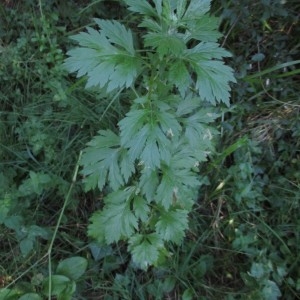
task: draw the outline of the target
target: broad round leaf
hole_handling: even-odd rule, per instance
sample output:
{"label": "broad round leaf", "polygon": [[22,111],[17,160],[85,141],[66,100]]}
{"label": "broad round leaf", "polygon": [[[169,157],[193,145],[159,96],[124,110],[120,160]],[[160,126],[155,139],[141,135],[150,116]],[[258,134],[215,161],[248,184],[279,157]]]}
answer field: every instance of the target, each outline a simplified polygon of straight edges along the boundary
{"label": "broad round leaf", "polygon": [[[68,277],[61,275],[53,275],[52,278],[52,286],[51,295],[55,295],[57,296],[61,294],[67,290],[70,290],[70,287],[72,287],[74,282],[69,279]],[[49,277],[47,277],[43,282],[43,291],[44,295],[48,295],[49,293]]]}
{"label": "broad round leaf", "polygon": [[42,300],[42,299],[38,294],[34,293],[27,293],[25,294],[18,299],[20,300]]}
{"label": "broad round leaf", "polygon": [[57,267],[56,272],[58,274],[63,275],[75,281],[81,277],[84,273],[86,271],[87,265],[88,263],[86,259],[82,257],[71,257],[60,262]]}

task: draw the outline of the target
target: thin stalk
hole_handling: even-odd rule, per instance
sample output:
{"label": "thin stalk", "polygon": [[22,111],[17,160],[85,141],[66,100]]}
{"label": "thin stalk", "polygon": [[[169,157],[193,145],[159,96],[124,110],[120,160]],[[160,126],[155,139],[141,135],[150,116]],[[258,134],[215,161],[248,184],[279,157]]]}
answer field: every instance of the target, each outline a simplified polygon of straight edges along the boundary
{"label": "thin stalk", "polygon": [[54,241],[55,241],[57,233],[61,223],[63,215],[70,198],[73,189],[76,182],[79,167],[79,163],[82,155],[82,151],[81,150],[77,161],[72,179],[72,181],[67,194],[57,222],[48,250],[47,254],[48,256],[48,262],[49,282],[49,286],[48,299],[51,300],[52,282],[52,265],[51,258]]}

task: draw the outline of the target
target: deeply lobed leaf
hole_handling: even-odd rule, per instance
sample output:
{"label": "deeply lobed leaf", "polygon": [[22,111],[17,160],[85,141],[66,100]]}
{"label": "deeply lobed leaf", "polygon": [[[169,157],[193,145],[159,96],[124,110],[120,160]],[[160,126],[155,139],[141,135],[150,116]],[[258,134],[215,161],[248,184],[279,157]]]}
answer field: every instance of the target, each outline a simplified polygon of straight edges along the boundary
{"label": "deeply lobed leaf", "polygon": [[87,32],[82,32],[72,37],[81,46],[67,52],[69,57],[65,60],[64,67],[70,72],[77,72],[77,77],[88,76],[87,87],[95,86],[106,87],[107,91],[111,91],[118,88],[130,87],[140,72],[141,64],[140,57],[136,54],[133,43],[133,39],[131,31],[126,29],[123,25],[116,21],[112,21],[93,19],[101,28],[100,32],[87,26]]}
{"label": "deeply lobed leaf", "polygon": [[95,212],[91,218],[91,223],[89,226],[88,231],[89,235],[96,239],[101,243],[106,243],[108,244],[119,241],[122,238],[127,238],[131,237],[138,228],[138,220],[130,208],[131,202],[132,197],[134,192],[134,188],[126,188],[128,189],[119,190],[109,194],[105,199],[106,205],[102,211]]}
{"label": "deeply lobed leaf", "polygon": [[177,244],[181,243],[183,238],[185,234],[185,231],[188,227],[188,211],[186,210],[185,210],[178,209],[174,210],[163,212],[161,214],[158,221],[155,226],[156,228],[156,232],[161,236],[163,240],[167,241],[171,241]]}
{"label": "deeply lobed leaf", "polygon": [[170,150],[171,142],[168,133],[172,135],[178,135],[181,128],[175,116],[163,110],[154,112],[153,108],[148,108],[131,110],[124,119],[119,122],[122,148],[123,147],[128,149],[131,160],[138,160],[147,167],[151,168],[155,168],[159,167],[162,161],[169,162],[170,160]]}
{"label": "deeply lobed leaf", "polygon": [[163,242],[160,236],[156,233],[146,234],[147,235],[138,234],[134,236],[129,239],[129,244],[128,248],[131,252],[133,261],[137,264],[143,269],[147,269],[149,265],[154,265],[157,261],[159,257],[159,253],[163,246]]}
{"label": "deeply lobed leaf", "polygon": [[128,181],[129,178],[135,171],[134,163],[130,158],[127,151],[120,147],[120,139],[116,134],[109,130],[105,131],[101,130],[97,136],[95,136],[86,149],[84,149],[81,161],[81,165],[83,165],[82,173],[84,176],[85,189],[89,190],[97,187],[102,190],[107,180],[108,181],[112,189],[116,190],[121,186]]}

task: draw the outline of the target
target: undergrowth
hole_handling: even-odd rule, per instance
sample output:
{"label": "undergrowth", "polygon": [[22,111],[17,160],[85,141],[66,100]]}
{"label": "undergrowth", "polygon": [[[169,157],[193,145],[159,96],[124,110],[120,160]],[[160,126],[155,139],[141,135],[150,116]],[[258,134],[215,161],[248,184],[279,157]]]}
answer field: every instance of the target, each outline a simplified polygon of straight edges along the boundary
{"label": "undergrowth", "polygon": [[[294,1],[213,1],[210,12],[221,20],[214,19],[205,29],[215,25],[224,35],[214,35],[215,41],[233,55],[224,60],[235,72],[237,83],[232,85],[230,107],[219,105],[217,109],[201,100],[201,110],[205,109],[215,114],[215,119],[208,127],[213,135],[211,153],[190,170],[198,182],[189,210],[188,223],[176,215],[175,226],[182,225],[181,232],[164,232],[158,225],[161,211],[170,209],[156,198],[154,203],[149,202],[152,219],[148,225],[145,214],[140,211],[140,221],[133,228],[145,234],[156,230],[164,238],[165,245],[159,244],[160,259],[150,255],[135,257],[133,237],[128,237],[132,246],[128,247],[122,225],[117,232],[112,219],[104,241],[125,240],[107,245],[103,243],[101,227],[91,227],[89,219],[95,220],[104,203],[108,205],[115,187],[97,180],[100,189],[87,191],[86,182],[91,174],[87,154],[95,144],[95,137],[100,129],[110,131],[100,132],[100,142],[107,142],[105,134],[117,134],[125,128],[125,120],[129,118],[134,99],[141,99],[134,104],[140,111],[145,105],[143,96],[155,85],[156,99],[167,99],[167,106],[160,103],[159,109],[165,114],[159,122],[163,121],[177,110],[181,98],[186,96],[185,86],[179,83],[183,80],[180,63],[169,56],[180,55],[178,47],[172,47],[163,40],[156,41],[152,33],[144,46],[142,37],[155,27],[158,20],[153,6],[149,5],[151,19],[144,19],[145,27],[136,27],[142,20],[134,8],[136,1],[52,1],[5,1],[0,6],[0,118],[0,299],[127,299],[299,299],[300,287],[299,220],[300,176],[299,138],[300,134],[299,111],[299,4]],[[111,20],[120,23],[107,23],[100,21],[99,26],[115,26],[127,33],[129,27],[133,32],[133,46],[139,59],[136,75],[124,83],[128,88],[135,79],[134,89],[123,89],[122,82],[111,80],[110,87],[118,87],[117,94],[99,87],[86,88],[86,78],[78,79],[67,73],[63,64],[69,51],[77,46],[69,37],[83,33],[87,25],[97,31],[93,18]],[[138,185],[146,159],[138,159],[145,162],[135,165],[135,173],[125,166],[133,177],[119,180],[120,186],[127,182],[132,186]],[[167,141],[172,141],[184,131],[184,120],[190,113],[181,118],[168,134]],[[135,146],[131,137],[121,142],[127,150]],[[186,44],[187,50],[197,46],[196,36]],[[156,168],[161,168],[156,155],[149,162]],[[172,190],[178,199],[188,200],[185,194]],[[186,27],[177,27],[179,35],[185,33]],[[190,81],[197,80],[197,72],[193,72]],[[223,91],[218,100],[227,99]],[[194,110],[198,107],[190,98]],[[178,204],[177,210],[187,209]],[[181,11],[177,6],[174,16]],[[164,21],[169,21],[165,10]],[[185,1],[169,1],[173,4]],[[154,64],[158,67],[151,73]],[[132,7],[130,12],[125,3]],[[190,90],[195,93],[196,85]]]}

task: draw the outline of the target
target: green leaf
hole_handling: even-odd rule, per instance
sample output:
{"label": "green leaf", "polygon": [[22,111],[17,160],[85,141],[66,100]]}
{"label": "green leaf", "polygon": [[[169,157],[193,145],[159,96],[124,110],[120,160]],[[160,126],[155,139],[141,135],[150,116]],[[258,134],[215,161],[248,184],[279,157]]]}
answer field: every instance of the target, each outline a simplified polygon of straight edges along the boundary
{"label": "green leaf", "polygon": [[[187,34],[186,41],[192,40],[192,39],[204,42],[217,42],[217,40],[223,35],[218,31],[219,25],[219,18],[217,18],[207,15],[203,15],[205,16],[202,16],[198,19],[185,20],[184,22],[189,29],[189,33]],[[201,30],[198,29],[201,28]]]}
{"label": "green leaf", "polygon": [[65,259],[58,264],[56,271],[57,274],[66,276],[67,277],[75,281],[77,280],[85,273],[87,266],[88,263],[86,259],[82,257],[73,257]]}
{"label": "green leaf", "polygon": [[170,276],[166,278],[163,283],[163,291],[166,293],[170,293],[175,287],[177,281],[175,277],[171,276]]}
{"label": "green leaf", "polygon": [[148,1],[144,0],[138,0],[140,1],[132,0],[124,0],[124,1],[129,7],[127,8],[131,11],[146,15],[151,16],[157,16],[157,13],[156,13],[154,8],[150,5]]}
{"label": "green leaf", "polygon": [[235,78],[234,78],[232,69],[219,60],[230,55],[230,53],[219,47],[219,45],[215,43],[199,43],[198,45],[191,49],[186,50],[182,59],[189,63],[195,71],[197,75],[196,88],[201,98],[208,101],[213,104],[217,102],[223,102],[227,105],[229,105],[230,89],[229,82],[236,82]]}
{"label": "green leaf", "polygon": [[84,181],[86,191],[94,188],[97,186],[101,191],[107,180],[113,190],[117,190],[121,186],[128,181],[129,178],[135,170],[133,162],[130,158],[126,150],[120,147],[120,138],[110,130],[104,131],[101,130],[93,139],[84,150],[81,161],[81,165],[83,165],[82,173],[85,177]]}
{"label": "green leaf", "polygon": [[230,92],[229,94],[230,89],[229,82],[236,82],[233,76],[231,68],[225,65],[220,61],[199,61],[195,67],[195,69],[197,76],[196,88],[203,99],[206,100],[215,105],[217,100],[217,102],[222,102],[229,106]]}
{"label": "green leaf", "polygon": [[33,248],[34,244],[34,239],[28,237],[21,240],[20,245],[20,249],[23,256],[26,257],[30,252]]}
{"label": "green leaf", "polygon": [[185,20],[193,20],[203,17],[210,9],[211,0],[200,0],[202,1],[196,0],[191,0],[189,5],[188,8],[187,8],[183,18]]}
{"label": "green leaf", "polygon": [[135,216],[141,220],[142,222],[146,222],[148,220],[150,209],[146,201],[143,197],[137,196],[136,196],[133,201],[133,208]]}
{"label": "green leaf", "polygon": [[111,91],[117,88],[130,87],[140,72],[140,59],[136,54],[134,48],[132,35],[131,31],[126,29],[123,25],[116,21],[111,21],[94,19],[101,28],[100,32],[87,26],[87,32],[83,32],[71,37],[78,42],[80,46],[68,52],[69,57],[65,60],[64,67],[70,72],[78,72],[76,76],[80,77],[87,75],[88,79],[86,87],[99,85],[101,88],[106,87],[107,91]]}
{"label": "green leaf", "polygon": [[170,162],[170,152],[168,148],[171,146],[170,140],[166,134],[177,135],[181,128],[175,116],[165,111],[156,111],[154,115],[153,107],[152,109],[140,109],[132,110],[128,113],[127,113],[125,118],[119,122],[122,148],[128,148],[130,159],[134,160],[138,159],[143,166],[153,168],[160,167],[161,161]]}
{"label": "green leaf", "polygon": [[149,31],[158,32],[162,32],[163,30],[161,24],[158,23],[152,19],[145,18],[141,23],[139,26],[139,27],[143,27],[148,29]]}
{"label": "green leaf", "polygon": [[116,21],[103,20],[95,18],[94,17],[94,21],[98,24],[101,29],[101,33],[106,36],[109,41],[112,45],[117,45],[124,49],[129,53],[132,55],[135,55],[135,50],[133,46],[133,39],[131,31],[126,29],[122,24]]}
{"label": "green leaf", "polygon": [[159,257],[159,253],[161,248],[163,248],[163,243],[160,237],[155,233],[150,234],[146,235],[137,234],[133,236],[129,239],[129,244],[128,249],[132,254],[132,258],[135,263],[145,270],[151,265],[155,264]]}
{"label": "green leaf", "polygon": [[186,46],[183,40],[178,35],[169,33],[149,33],[145,35],[145,47],[150,47],[157,50],[158,55],[162,60],[162,57],[166,55],[177,56],[183,53],[183,52],[186,48]]}
{"label": "green leaf", "polygon": [[[71,298],[71,295],[75,292],[76,288],[76,285],[74,281],[67,277],[62,275],[52,275],[51,280],[52,278],[52,286],[51,295],[61,297],[59,296],[63,294],[66,296],[66,300]],[[49,291],[49,277],[48,277],[44,279],[43,284],[43,294],[48,297]]]}
{"label": "green leaf", "polygon": [[263,277],[265,274],[265,270],[264,266],[260,263],[252,263],[251,268],[250,275],[258,279]]}
{"label": "green leaf", "polygon": [[5,226],[16,231],[20,230],[21,226],[22,228],[23,222],[24,222],[23,217],[16,215],[15,216],[11,216],[7,217],[4,221]]}
{"label": "green leaf", "polygon": [[142,194],[145,195],[146,198],[148,202],[151,202],[154,198],[159,182],[159,178],[156,170],[152,170],[148,168],[144,168],[141,172],[141,178],[140,176],[139,186],[141,189]]}
{"label": "green leaf", "polygon": [[185,290],[182,296],[182,300],[192,300],[194,297],[194,293],[192,289],[190,288],[189,288]]}
{"label": "green leaf", "polygon": [[[173,156],[169,166],[162,166],[162,177],[159,185],[157,189],[155,197],[155,201],[163,206],[167,210],[174,204],[178,204],[188,209],[192,205],[195,200],[195,188],[199,188],[199,181],[195,175],[188,167],[186,168],[182,166],[189,162],[186,158],[179,155],[179,157]],[[180,157],[182,161],[178,161]]]}
{"label": "green leaf", "polygon": [[91,222],[88,229],[88,234],[99,241],[100,243],[104,242],[108,244],[119,241],[120,239],[125,237],[129,237],[138,229],[138,225],[137,218],[131,210],[131,204],[132,196],[135,195],[135,188],[131,187],[124,190],[120,190],[109,194],[105,199],[106,205],[102,211],[98,211],[94,213],[90,220]]}
{"label": "green leaf", "polygon": [[163,157],[165,153],[163,146],[169,142],[164,134],[161,130],[160,127],[149,120],[151,122],[148,122],[148,117],[149,113],[145,110],[136,110],[128,113],[124,119],[119,122],[119,124],[121,131],[121,142],[122,146],[129,149],[130,160],[134,160],[139,159],[141,163],[151,168],[159,166],[162,158],[167,159],[167,157]]}
{"label": "green leaf", "polygon": [[0,291],[0,300],[14,300],[19,299],[18,297],[20,296],[21,292],[19,290],[15,289],[1,288]]}
{"label": "green leaf", "polygon": [[180,103],[178,103],[177,108],[176,115],[179,117],[183,117],[183,121],[186,116],[184,116],[195,112],[199,110],[199,107],[202,107],[201,98],[197,97],[193,97],[195,96],[191,94],[187,94],[185,98],[180,101]]}
{"label": "green leaf", "polygon": [[48,239],[49,237],[49,232],[45,229],[39,226],[35,225],[30,225],[32,226],[29,226],[27,230],[28,230],[28,237],[33,238],[40,237],[44,239]]}
{"label": "green leaf", "polygon": [[183,238],[185,235],[185,231],[188,227],[188,211],[179,209],[175,209],[177,210],[162,212],[160,216],[158,221],[155,226],[157,234],[158,232],[159,236],[161,236],[163,240],[167,241],[171,241],[177,244],[181,243]]}
{"label": "green leaf", "polygon": [[88,246],[90,250],[94,260],[97,261],[98,261],[107,256],[113,255],[113,250],[111,246],[104,246],[100,245],[97,243],[90,243]]}
{"label": "green leaf", "polygon": [[264,299],[272,300],[276,300],[280,298],[282,294],[281,293],[279,288],[275,282],[273,281],[267,280],[267,281],[263,289],[262,288],[262,293],[264,297]]}
{"label": "green leaf", "polygon": [[11,198],[9,194],[5,194],[4,198],[1,198],[0,201],[0,224],[2,224],[5,220],[8,215],[9,212],[12,205],[12,203]]}
{"label": "green leaf", "polygon": [[200,161],[205,161],[205,158],[210,152],[213,148],[212,143],[213,138],[219,133],[215,129],[207,125],[207,123],[211,123],[216,117],[216,115],[212,113],[207,110],[200,110],[190,116],[186,116],[183,120],[183,125],[185,129],[185,136],[190,146],[188,149],[192,149],[196,150]]}
{"label": "green leaf", "polygon": [[30,171],[30,175],[31,183],[33,187],[33,190],[36,194],[40,195],[43,191],[44,188],[53,180],[48,174],[40,173],[36,173],[32,171]]}
{"label": "green leaf", "polygon": [[168,78],[171,84],[173,84],[177,87],[181,94],[182,95],[186,92],[191,84],[191,78],[188,70],[185,64],[182,60],[177,60],[173,62],[172,63],[168,73]]}
{"label": "green leaf", "polygon": [[23,295],[18,299],[21,300],[42,300],[42,299],[38,294],[34,293],[27,293]]}

